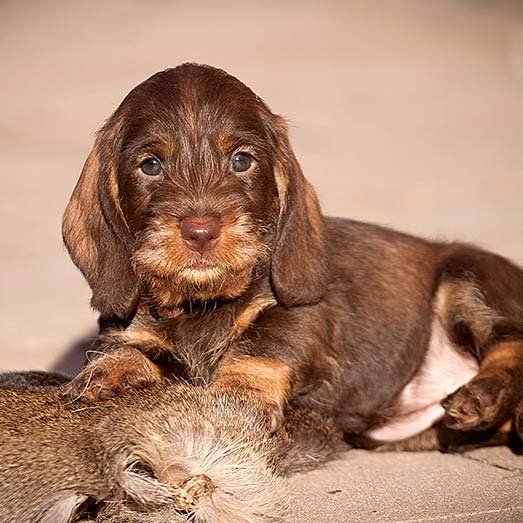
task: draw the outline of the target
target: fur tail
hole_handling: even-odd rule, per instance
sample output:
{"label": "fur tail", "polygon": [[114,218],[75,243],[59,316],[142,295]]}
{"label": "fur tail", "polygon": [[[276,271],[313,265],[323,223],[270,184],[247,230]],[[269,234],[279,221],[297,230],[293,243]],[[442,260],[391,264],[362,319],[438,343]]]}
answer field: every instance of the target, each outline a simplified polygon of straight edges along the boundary
{"label": "fur tail", "polygon": [[[191,430],[179,432],[175,441],[169,441],[170,460],[166,463],[161,456],[162,452],[149,446],[129,455],[130,461],[119,478],[121,493],[116,499],[102,504],[96,520],[97,523],[180,523],[190,521],[197,523],[258,523],[281,522],[287,509],[287,499],[284,481],[269,464],[270,443],[266,441],[253,448],[252,433],[244,433],[228,440],[210,426],[196,433]],[[161,478],[159,472],[162,468],[169,472]],[[130,498],[137,503],[129,503]],[[145,459],[147,466],[143,465]]]}
{"label": "fur tail", "polygon": [[[253,403],[245,401],[245,397],[197,391],[193,388],[183,390],[184,400],[190,410],[185,416],[185,425],[182,431],[176,418],[164,422],[163,432],[154,442],[128,448],[119,477],[119,484],[123,492],[114,500],[101,506],[96,523],[181,523],[189,521],[197,523],[272,523],[284,521],[288,499],[284,475],[314,467],[330,458],[344,447],[340,435],[313,412],[297,408],[289,409],[286,425],[275,434],[269,434],[265,420]],[[136,503],[128,504],[131,497]]]}

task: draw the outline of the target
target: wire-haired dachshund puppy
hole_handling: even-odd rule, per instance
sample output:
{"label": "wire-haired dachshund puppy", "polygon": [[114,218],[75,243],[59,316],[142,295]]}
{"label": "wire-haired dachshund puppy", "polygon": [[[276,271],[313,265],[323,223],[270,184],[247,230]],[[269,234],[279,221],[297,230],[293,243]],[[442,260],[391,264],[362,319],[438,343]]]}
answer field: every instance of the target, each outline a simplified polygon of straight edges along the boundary
{"label": "wire-haired dachshund puppy", "polygon": [[68,396],[90,402],[175,376],[220,388],[245,388],[256,392],[276,427],[289,400],[319,410],[355,441],[380,443],[404,441],[415,448],[436,446],[444,430],[484,440],[512,428],[523,397],[523,271],[500,256],[464,244],[431,242],[377,226],[322,215],[315,193],[304,177],[290,145],[285,122],[243,83],[223,71],[207,66],[186,64],[156,74],[132,90],[100,131],[67,208],[63,224],[64,239],[72,258],[92,287],[92,306],[100,312],[103,329],[92,349],[103,354],[89,363],[67,389]]}

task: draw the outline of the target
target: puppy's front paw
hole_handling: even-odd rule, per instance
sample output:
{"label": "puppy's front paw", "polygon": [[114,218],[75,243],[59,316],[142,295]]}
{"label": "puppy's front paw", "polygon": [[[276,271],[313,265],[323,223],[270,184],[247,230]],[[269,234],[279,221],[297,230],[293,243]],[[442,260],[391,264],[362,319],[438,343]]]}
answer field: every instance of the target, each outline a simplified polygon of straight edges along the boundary
{"label": "puppy's front paw", "polygon": [[162,378],[159,368],[143,354],[134,348],[122,348],[104,354],[88,364],[75,378],[64,387],[64,398],[70,402],[79,401],[85,403],[92,403],[105,400],[122,394],[130,390],[148,387],[160,382]]}
{"label": "puppy's front paw", "polygon": [[502,421],[508,416],[513,404],[512,378],[508,372],[503,371],[489,376],[478,376],[445,398],[441,403],[446,412],[443,422],[449,428],[459,430],[485,430],[494,426]]}

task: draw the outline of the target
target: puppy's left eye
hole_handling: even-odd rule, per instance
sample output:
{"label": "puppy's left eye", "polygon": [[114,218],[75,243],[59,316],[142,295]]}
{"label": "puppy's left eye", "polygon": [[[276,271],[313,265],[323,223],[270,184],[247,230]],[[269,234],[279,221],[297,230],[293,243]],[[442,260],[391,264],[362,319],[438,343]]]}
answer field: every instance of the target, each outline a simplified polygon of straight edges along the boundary
{"label": "puppy's left eye", "polygon": [[231,162],[231,167],[233,171],[238,172],[242,172],[246,171],[251,167],[252,163],[252,158],[248,155],[244,153],[237,153],[232,156]]}
{"label": "puppy's left eye", "polygon": [[157,159],[149,158],[143,162],[140,166],[141,172],[149,176],[156,176],[160,174],[162,169],[161,163]]}

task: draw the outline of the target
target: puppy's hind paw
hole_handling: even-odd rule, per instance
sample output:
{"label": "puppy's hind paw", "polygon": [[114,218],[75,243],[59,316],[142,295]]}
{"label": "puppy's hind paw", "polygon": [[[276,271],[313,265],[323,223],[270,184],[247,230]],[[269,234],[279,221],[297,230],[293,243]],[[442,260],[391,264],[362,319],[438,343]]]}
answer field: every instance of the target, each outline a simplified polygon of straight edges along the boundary
{"label": "puppy's hind paw", "polygon": [[441,403],[446,412],[443,422],[449,428],[457,430],[485,430],[494,426],[501,422],[508,416],[513,402],[511,397],[512,387],[510,376],[504,372],[491,375],[475,378],[444,399]]}

